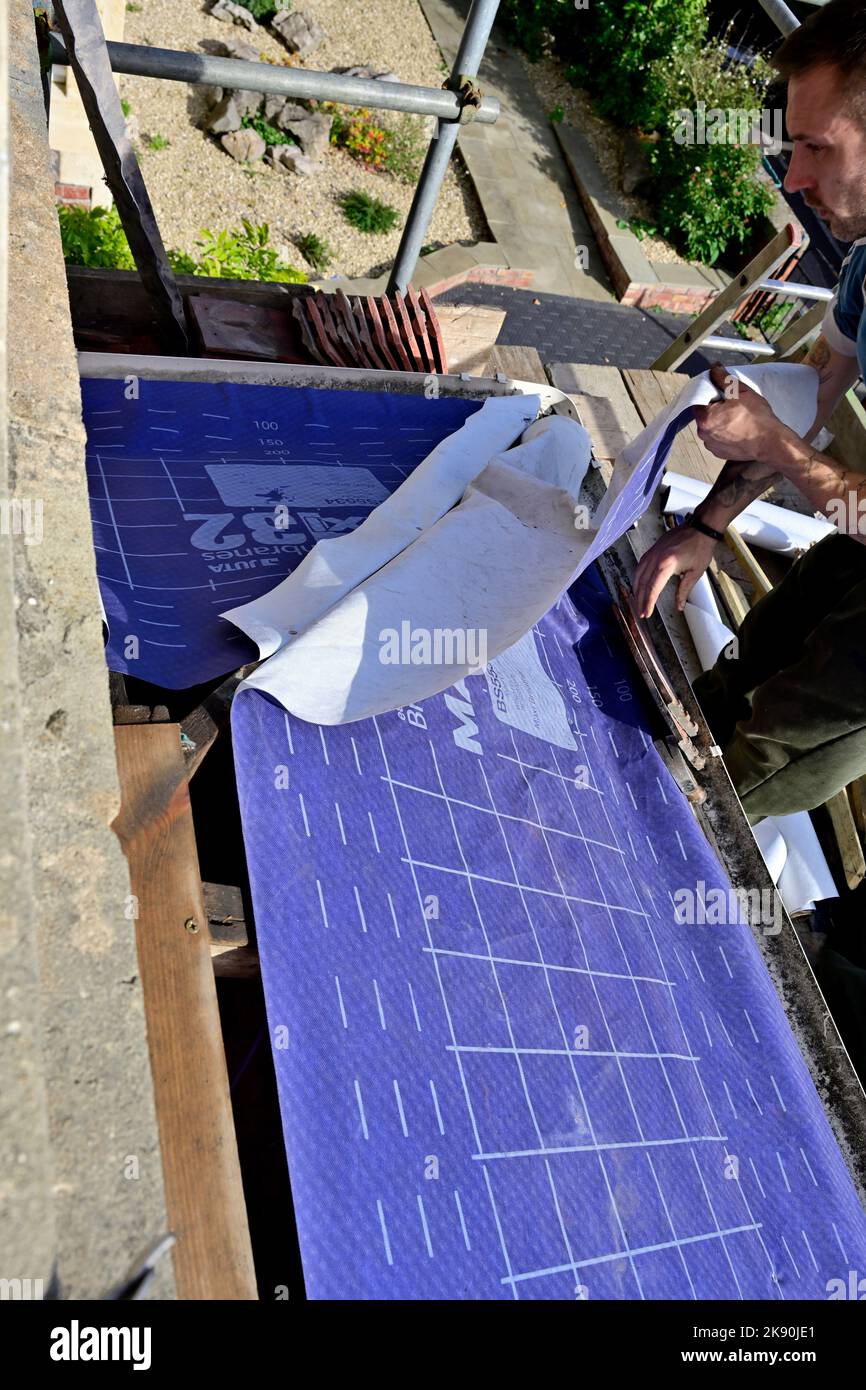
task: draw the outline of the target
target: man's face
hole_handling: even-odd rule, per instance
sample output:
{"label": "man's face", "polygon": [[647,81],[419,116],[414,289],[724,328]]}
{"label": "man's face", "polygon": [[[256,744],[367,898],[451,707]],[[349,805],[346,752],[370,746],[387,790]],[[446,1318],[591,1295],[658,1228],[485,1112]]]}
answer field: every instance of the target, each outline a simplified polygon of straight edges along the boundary
{"label": "man's face", "polygon": [[846,112],[844,81],[836,68],[825,65],[791,78],[788,85],[787,125],[794,146],[784,185],[789,192],[802,191],[805,200],[829,226],[834,236],[844,241],[852,241],[866,234],[866,127]]}

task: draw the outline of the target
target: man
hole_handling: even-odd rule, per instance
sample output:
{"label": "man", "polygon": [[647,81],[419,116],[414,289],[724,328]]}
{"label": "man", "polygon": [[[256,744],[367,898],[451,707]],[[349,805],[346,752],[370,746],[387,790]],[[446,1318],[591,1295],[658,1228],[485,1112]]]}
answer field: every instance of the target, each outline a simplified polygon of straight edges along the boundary
{"label": "man", "polygon": [[[641,613],[648,617],[667,581],[677,578],[677,604],[681,609],[727,525],[780,475],[793,482],[813,507],[837,523],[837,531],[798,559],[780,585],[752,609],[739,629],[737,658],[720,657],[714,668],[696,681],[695,690],[750,821],[816,807],[866,770],[866,440],[858,471],[847,469],[809,445],[844,393],[866,368],[866,0],[832,0],[784,41],[772,61],[788,84],[787,126],[794,147],[785,186],[799,191],[839,239],[853,242],[820,335],[805,360],[819,373],[817,417],[803,440],[782,424],[762,398],[741,384],[738,397],[695,409],[698,434],[710,451],[727,461],[707,498],[695,510],[691,521],[665,536],[640,560],[634,588]],[[725,387],[726,371],[717,363],[710,374],[716,387]]]}

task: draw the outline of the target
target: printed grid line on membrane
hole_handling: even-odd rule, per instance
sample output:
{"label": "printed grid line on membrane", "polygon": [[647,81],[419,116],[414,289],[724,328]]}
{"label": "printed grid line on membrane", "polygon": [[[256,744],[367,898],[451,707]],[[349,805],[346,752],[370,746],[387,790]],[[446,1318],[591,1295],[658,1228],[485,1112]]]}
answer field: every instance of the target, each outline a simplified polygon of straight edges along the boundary
{"label": "printed grid line on membrane", "polygon": [[[813,1298],[866,1247],[863,1213],[748,927],[675,926],[671,890],[680,883],[728,884],[653,748],[595,581],[576,586],[594,623],[582,639],[567,598],[536,629],[546,679],[568,705],[575,752],[498,720],[484,678],[475,678],[409,712],[333,729],[301,724],[252,691],[240,697],[234,718],[236,760],[271,1027],[286,1023],[290,1042],[274,1053],[305,1273],[313,1297],[438,1297]],[[286,758],[290,785],[272,791],[273,767]],[[571,770],[578,755],[590,774],[579,786]]]}

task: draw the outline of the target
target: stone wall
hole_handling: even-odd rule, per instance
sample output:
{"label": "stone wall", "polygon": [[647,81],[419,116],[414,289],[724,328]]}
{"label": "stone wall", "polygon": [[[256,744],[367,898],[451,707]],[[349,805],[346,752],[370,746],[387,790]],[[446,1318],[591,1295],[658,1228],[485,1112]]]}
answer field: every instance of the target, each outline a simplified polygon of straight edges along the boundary
{"label": "stone wall", "polygon": [[[3,249],[8,288],[0,501],[17,498],[19,509],[0,508],[0,817],[0,1278],[40,1278],[63,1298],[97,1297],[125,1274],[134,1259],[166,1230],[162,1174],[132,917],[126,916],[130,888],[125,861],[110,826],[120,803],[85,476],[80,396],[30,0],[8,0],[8,120],[8,236]],[[153,1296],[173,1296],[172,1268],[163,1260]]]}

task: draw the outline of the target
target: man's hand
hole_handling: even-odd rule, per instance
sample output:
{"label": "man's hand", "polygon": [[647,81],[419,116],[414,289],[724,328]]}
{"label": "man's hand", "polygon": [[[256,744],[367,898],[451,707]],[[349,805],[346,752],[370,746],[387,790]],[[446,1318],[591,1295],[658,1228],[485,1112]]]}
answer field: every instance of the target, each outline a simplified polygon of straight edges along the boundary
{"label": "man's hand", "polygon": [[706,570],[712,557],[716,542],[685,524],[665,533],[644,555],[636,568],[634,589],[639,615],[644,618],[651,616],[658,598],[668,581],[676,575],[680,576],[676,600],[678,609],[683,610],[689,594],[697,581]]}
{"label": "man's hand", "polygon": [[736,378],[732,378],[722,364],[714,363],[710,370],[710,378],[714,387],[723,392],[731,381],[735,381],[736,395],[716,403],[693,407],[698,436],[706,447],[716,456],[727,460],[763,462],[772,453],[779,434],[787,430],[764,398]]}

